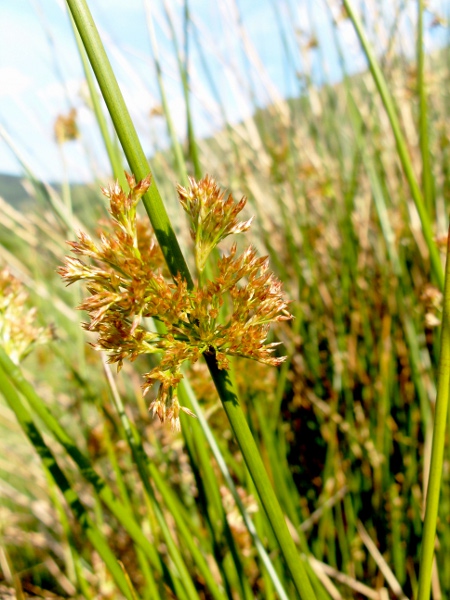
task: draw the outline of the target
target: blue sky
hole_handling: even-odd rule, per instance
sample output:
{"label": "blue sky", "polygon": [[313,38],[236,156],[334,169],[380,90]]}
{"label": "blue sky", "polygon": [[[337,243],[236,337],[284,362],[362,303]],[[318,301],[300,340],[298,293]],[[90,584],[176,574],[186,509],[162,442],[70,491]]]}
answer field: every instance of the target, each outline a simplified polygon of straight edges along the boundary
{"label": "blue sky", "polygon": [[[16,149],[29,164],[37,176],[46,180],[59,180],[66,176],[73,180],[88,180],[108,173],[108,165],[93,115],[87,105],[83,74],[63,0],[14,0],[0,2],[0,125],[8,134]],[[300,94],[302,81],[298,76],[309,72],[318,83],[325,78],[335,83],[341,75],[333,43],[328,13],[323,0],[251,0],[190,0],[189,5],[196,33],[229,120],[237,121],[251,114],[255,104],[264,105],[279,98]],[[185,130],[184,109],[174,53],[161,0],[90,0],[89,5],[100,31],[131,113],[147,154],[166,143],[165,125],[161,118],[148,116],[151,110],[160,104],[146,20],[145,4],[151,5],[168,98],[178,135],[183,138]],[[195,43],[191,38],[191,51],[193,103],[196,129],[199,135],[207,135],[223,127],[222,116],[207,80]],[[72,105],[77,108],[81,139],[64,145],[62,151],[54,141],[53,124],[58,114],[66,114]],[[342,21],[339,28],[340,39],[344,46],[349,70],[354,71],[364,68],[364,60],[349,22]],[[0,137],[0,172],[20,174],[23,170],[10,148]],[[178,35],[182,41],[182,2],[168,1]],[[445,27],[439,27],[426,37],[427,48],[443,43],[447,34]],[[414,2],[410,2],[403,27],[412,49],[411,24],[414,20]],[[306,45],[314,32],[321,48],[299,51],[299,46]],[[437,0],[429,6],[441,14],[449,9],[447,0]],[[401,1],[382,2],[385,20]],[[335,16],[339,11],[337,0],[330,0]],[[370,18],[369,3],[364,4]],[[382,36],[375,43],[383,44]],[[281,35],[286,35],[284,46]]]}

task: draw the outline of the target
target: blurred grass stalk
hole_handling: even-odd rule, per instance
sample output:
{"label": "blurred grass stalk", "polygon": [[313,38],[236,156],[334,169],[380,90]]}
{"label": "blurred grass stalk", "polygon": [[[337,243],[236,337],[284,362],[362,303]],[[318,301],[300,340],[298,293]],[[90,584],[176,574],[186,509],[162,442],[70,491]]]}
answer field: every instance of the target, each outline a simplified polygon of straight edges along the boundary
{"label": "blurred grass stalk", "polygon": [[[446,267],[444,275],[438,250],[433,238],[432,224],[434,215],[433,194],[433,177],[431,169],[428,138],[428,115],[424,65],[425,59],[423,45],[423,18],[424,4],[422,0],[418,0],[417,47],[417,89],[419,100],[419,134],[422,163],[422,176],[423,196],[416,179],[411,159],[401,129],[393,99],[374,52],[370,44],[360,20],[352,5],[351,0],[343,0],[343,4],[352,22],[366,56],[381,99],[386,110],[396,142],[398,155],[411,191],[422,225],[422,229],[430,255],[431,265],[436,281],[444,294],[437,388],[429,477],[425,499],[425,517],[421,548],[418,595],[417,600],[428,600],[430,596],[432,574],[441,487],[449,397],[450,370],[450,228],[448,234]],[[395,270],[400,274],[397,256],[390,251]],[[425,429],[427,429],[427,408],[422,408]]]}
{"label": "blurred grass stalk", "polygon": [[148,30],[151,44],[157,79],[164,116],[167,125],[168,133],[175,159],[176,171],[182,185],[187,187],[188,179],[187,168],[180,142],[177,137],[165,90],[159,53],[153,22],[151,0],[145,0],[144,4],[146,13]]}
{"label": "blurred grass stalk", "polygon": [[[242,453],[274,532],[298,593],[303,600],[314,600],[316,596],[309,579],[307,571],[289,532],[283,515],[241,407],[236,392],[227,373],[218,369],[215,358],[205,357],[218,392]],[[82,0],[66,0],[88,56],[132,172],[138,180],[147,176],[150,169],[131,120],[86,2]],[[182,274],[190,287],[194,284],[167,215],[154,179],[143,201],[158,240],[172,275]]]}
{"label": "blurred grass stalk", "polygon": [[426,489],[424,530],[423,531],[420,561],[419,586],[417,600],[428,600],[430,596],[431,581],[436,539],[436,533],[442,478],[449,398],[450,374],[450,226],[449,228],[447,247],[447,253],[444,298],[441,333],[436,402],[434,419],[433,440],[428,484]]}
{"label": "blurred grass stalk", "polygon": [[417,91],[419,99],[419,134],[420,148],[422,163],[422,187],[426,207],[431,218],[435,215],[434,197],[434,187],[433,174],[431,166],[429,143],[429,131],[428,108],[426,77],[424,44],[423,33],[423,23],[425,4],[424,0],[418,0],[417,45]]}
{"label": "blurred grass stalk", "polygon": [[[438,249],[433,237],[432,216],[428,213],[423,196],[417,181],[411,159],[404,136],[402,132],[394,101],[373,49],[369,41],[359,17],[354,9],[351,0],[343,0],[343,4],[358,36],[368,62],[371,72],[387,114],[396,141],[398,156],[402,165],[404,173],[409,185],[412,196],[420,218],[423,234],[429,251],[432,270],[441,291],[444,287],[444,274]],[[426,152],[426,161],[423,165],[424,170],[429,169],[429,163],[427,146],[426,111],[424,80],[422,74],[419,78],[419,85],[422,89],[420,94],[422,114],[421,125],[422,152]],[[429,170],[425,177],[429,181]],[[421,66],[423,71],[423,63]]]}
{"label": "blurred grass stalk", "polygon": [[50,473],[55,483],[59,488],[78,522],[89,540],[104,562],[107,568],[115,580],[118,587],[128,600],[135,600],[136,596],[130,587],[130,583],[118,563],[114,555],[109,547],[103,534],[92,520],[55,458],[53,453],[44,441],[43,437],[20,398],[18,393],[10,381],[5,371],[0,366],[0,389],[9,406],[14,413],[24,433],[28,438],[43,462],[44,469]]}
{"label": "blurred grass stalk", "polygon": [[161,575],[162,571],[158,555],[154,547],[143,534],[132,512],[126,509],[122,502],[116,499],[113,491],[104,479],[100,477],[93,467],[89,458],[82,453],[75,442],[67,433],[52,414],[46,407],[44,402],[25,379],[19,366],[14,365],[3,349],[0,347],[0,366],[20,393],[25,397],[30,407],[36,414],[53,438],[61,444],[77,466],[81,475],[91,484],[100,498],[138,546],[142,549],[156,571]]}

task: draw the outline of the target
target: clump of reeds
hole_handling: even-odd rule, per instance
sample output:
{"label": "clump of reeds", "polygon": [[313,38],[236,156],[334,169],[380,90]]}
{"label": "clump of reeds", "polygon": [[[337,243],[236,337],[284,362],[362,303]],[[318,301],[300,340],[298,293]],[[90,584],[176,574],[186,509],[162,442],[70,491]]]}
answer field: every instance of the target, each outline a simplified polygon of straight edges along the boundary
{"label": "clump of reeds", "polygon": [[[445,430],[445,376],[441,375],[437,406],[434,395],[439,353],[445,358],[447,332],[442,335],[444,353],[438,349],[443,271],[434,241],[446,239],[449,181],[445,50],[435,56],[423,55],[423,3],[417,24],[417,63],[395,46],[404,14],[401,5],[392,24],[380,14],[362,24],[349,1],[344,11],[328,5],[344,79],[339,85],[314,85],[314,75],[321,66],[323,82],[328,76],[313,12],[301,35],[294,34],[294,15],[275,6],[277,31],[284,43],[284,68],[298,84],[298,94],[286,101],[278,98],[254,52],[245,73],[235,55],[221,56],[222,44],[210,44],[199,19],[185,12],[186,55],[180,50],[177,25],[167,3],[165,13],[183,87],[190,145],[184,148],[175,134],[167,95],[161,104],[172,147],[150,158],[154,179],[142,198],[154,229],[137,219],[135,234],[127,239],[125,220],[102,231],[109,245],[122,249],[119,233],[128,241],[121,264],[109,265],[79,255],[90,275],[95,267],[115,275],[120,285],[107,290],[90,312],[101,343],[103,316],[110,328],[103,337],[112,358],[133,358],[146,304],[140,296],[130,303],[131,269],[154,265],[144,274],[160,285],[165,325],[155,312],[157,326],[133,370],[126,360],[118,380],[86,347],[72,308],[80,301],[73,287],[66,293],[54,274],[68,230],[92,230],[101,202],[74,202],[72,218],[69,186],[64,187],[65,203],[27,172],[44,216],[2,210],[1,254],[14,254],[45,321],[57,320],[61,338],[51,350],[29,356],[24,373],[0,352],[2,394],[12,399],[16,388],[52,446],[58,444],[59,472],[41,441],[34,447],[52,467],[50,491],[13,471],[11,448],[25,456],[11,418],[2,429],[1,442],[10,465],[0,461],[2,492],[7,494],[6,519],[23,511],[22,536],[7,534],[5,556],[21,572],[7,582],[31,580],[66,595],[126,597],[241,598],[309,598],[416,596],[419,592],[425,600],[431,582],[435,598],[450,591],[447,565],[450,537],[445,517],[449,491],[448,464],[440,463]],[[288,358],[277,369],[240,358],[219,344],[211,353],[199,326],[227,327],[235,302],[226,292],[223,305],[205,314],[198,296],[218,279],[216,252],[205,258],[221,231],[201,208],[210,204],[196,201],[209,186],[200,184],[203,170],[230,184],[234,197],[248,196],[256,222],[246,234],[270,262],[292,301],[288,307],[296,319],[277,322],[269,341],[282,340]],[[129,196],[121,156],[108,128],[83,48],[85,44],[130,168],[138,181],[146,178],[149,166],[120,101],[104,60],[86,34],[80,44],[93,105],[115,176],[125,194],[112,187],[121,203]],[[224,121],[224,131],[208,141],[195,138],[191,100],[200,88],[189,62],[200,56]],[[237,76],[239,93],[247,96],[255,115],[236,125],[226,120],[227,103],[214,82],[217,60]],[[190,212],[193,258],[185,262],[164,211],[156,181],[173,217],[183,212],[170,202],[176,180],[184,185],[180,198]],[[177,402],[199,417],[191,420],[180,411],[181,436],[148,420],[147,403],[142,398],[139,373],[154,373],[160,395],[154,400],[157,413],[176,424]],[[371,71],[348,76],[345,58],[349,26],[356,30]],[[192,361],[203,348],[217,387],[198,361],[194,380],[178,369],[182,341]],[[270,484],[248,448],[253,435],[283,511],[273,513]],[[38,499],[51,496],[64,530],[40,512]],[[152,38],[160,94],[164,97],[165,57],[157,58],[158,31]],[[25,539],[34,529],[47,535],[40,552]],[[247,50],[252,48],[236,6],[235,25]],[[382,43],[387,40],[382,59],[370,47],[371,34]],[[313,592],[300,581],[309,551],[315,554],[306,567]],[[77,136],[75,120],[59,136],[62,142]],[[69,1],[80,25],[84,2]],[[157,363],[154,350],[163,357],[175,353],[176,362]],[[113,313],[125,326],[110,336]],[[247,289],[247,276],[236,283],[236,296]],[[220,260],[235,264],[239,255],[228,252]],[[261,88],[273,104],[261,109]],[[286,516],[294,543],[282,534]],[[306,71],[297,78],[296,51]],[[82,302],[88,304],[102,291],[98,287]],[[431,459],[433,420],[437,443]],[[425,503],[428,515],[425,535],[422,522]],[[176,296],[177,314],[166,304]],[[230,369],[220,368],[216,357],[229,363]],[[82,509],[70,496],[77,489]],[[365,3],[368,16],[378,4]],[[151,30],[153,9],[146,3]],[[223,219],[226,196],[218,206]],[[103,243],[95,241],[94,259]],[[187,172],[196,173],[189,187]],[[198,270],[192,278],[187,263]],[[202,246],[194,241],[207,233]],[[418,551],[424,536],[423,559]],[[65,518],[65,506],[75,509]],[[33,515],[26,528],[26,511]],[[327,593],[317,583],[317,573]]]}

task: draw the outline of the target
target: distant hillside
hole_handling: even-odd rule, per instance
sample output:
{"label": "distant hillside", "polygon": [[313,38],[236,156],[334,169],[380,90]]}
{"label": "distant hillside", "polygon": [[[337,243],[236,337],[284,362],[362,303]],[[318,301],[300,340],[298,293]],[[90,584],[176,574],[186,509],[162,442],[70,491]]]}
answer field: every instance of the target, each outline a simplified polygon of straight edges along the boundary
{"label": "distant hillside", "polygon": [[22,183],[23,177],[4,174],[0,174],[0,196],[4,198],[7,202],[16,207],[19,207],[30,200],[30,195],[26,190]]}
{"label": "distant hillside", "polygon": [[[242,167],[244,171],[250,168],[258,170],[263,156],[270,167],[270,175],[275,183],[279,183],[285,180],[286,174],[283,169],[286,165],[286,158],[290,151],[286,131],[286,119],[288,119],[291,127],[301,131],[305,139],[314,140],[318,138],[320,126],[326,121],[330,122],[346,102],[348,86],[356,96],[360,92],[364,95],[372,83],[372,76],[367,70],[348,76],[347,83],[324,84],[310,89],[314,91],[313,100],[306,92],[298,97],[287,98],[278,104],[257,108],[251,116],[239,122],[229,125],[211,135],[197,140],[200,150],[202,165],[207,173],[217,172],[219,165],[229,169],[228,174],[233,174],[237,164],[229,157],[238,150],[242,155]],[[33,186],[25,177],[0,173],[0,196],[12,205],[20,208],[34,199],[27,190]],[[168,172],[175,173],[173,151],[170,146],[158,151],[149,158],[154,176],[162,190],[168,179]],[[79,209],[90,208],[90,202],[101,197],[99,182],[90,184],[71,184],[72,206]],[[390,57],[389,76],[399,87],[405,84],[403,74],[405,70],[404,57]],[[430,72],[438,72],[438,65],[447,60],[450,47],[447,46],[428,55],[430,66]],[[331,156],[337,156],[342,150],[336,137],[331,136],[327,137],[327,150]],[[183,148],[189,174],[195,170],[190,162],[188,147],[185,141]],[[435,76],[429,83],[430,97],[440,82]],[[256,145],[250,152],[254,157],[245,165],[244,155],[254,142]],[[51,183],[51,187],[61,195],[62,187],[61,183]],[[37,182],[37,196],[43,188],[43,183]],[[169,181],[169,195],[173,193],[173,184]],[[393,93],[401,91],[392,84]],[[348,126],[348,121],[342,122],[342,127]],[[407,100],[414,105],[414,98]],[[223,179],[224,184],[229,180]],[[259,147],[262,142],[263,148]]]}
{"label": "distant hillside", "polygon": [[[48,196],[47,190],[42,182],[32,182],[25,177],[6,174],[0,174],[0,196],[10,204],[20,210],[24,211],[34,203],[36,198],[41,202],[46,204]],[[100,194],[99,187],[95,187],[88,184],[83,184],[77,183],[71,185],[71,196],[74,209],[79,213],[86,209],[90,210],[92,206],[96,204]],[[52,183],[51,186],[61,197],[62,194],[62,185],[58,183]]]}

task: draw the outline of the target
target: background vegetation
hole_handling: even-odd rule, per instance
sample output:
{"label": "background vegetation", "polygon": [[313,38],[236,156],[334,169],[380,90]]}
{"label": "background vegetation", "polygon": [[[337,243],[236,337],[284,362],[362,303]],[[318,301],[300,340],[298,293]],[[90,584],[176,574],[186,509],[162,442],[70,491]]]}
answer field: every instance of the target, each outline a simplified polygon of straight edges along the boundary
{"label": "background vegetation", "polygon": [[[450,185],[449,49],[422,55],[420,20],[411,20],[411,34],[417,41],[415,58],[401,38],[401,23],[411,3],[395,3],[396,18],[388,19],[381,3],[366,4],[378,18],[364,22],[364,29],[377,46],[376,62],[385,78],[389,101],[398,120],[405,159],[373,69],[347,76],[346,49],[339,27],[355,27],[347,11],[328,6],[336,34],[333,43],[345,76],[339,83],[329,83],[314,28],[297,36],[306,71],[291,74],[290,46],[286,44],[285,71],[302,82],[299,96],[264,103],[255,90],[270,90],[238,19],[233,33],[250,58],[243,73],[251,83],[240,91],[253,100],[253,116],[237,123],[227,120],[223,90],[208,79],[226,123],[222,131],[204,140],[195,135],[186,40],[196,43],[208,78],[208,53],[187,10],[166,14],[183,89],[188,135],[179,141],[171,128],[172,116],[164,98],[164,76],[159,81],[162,107],[150,119],[164,119],[171,145],[149,156],[151,168],[190,265],[188,228],[175,198],[175,183],[208,173],[236,196],[248,196],[247,213],[256,217],[249,237],[282,281],[295,319],[273,328],[273,340],[281,341],[288,360],[278,369],[237,358],[232,369],[245,413],[294,539],[310,574],[318,598],[403,598],[417,595],[425,490],[429,471],[442,307],[442,274],[432,257],[445,249]],[[198,363],[189,370],[182,400],[200,415],[198,421],[183,416],[181,435],[153,420],[146,410],[152,395],[142,398],[140,375],[155,363],[143,357],[116,375],[86,343],[95,341],[79,326],[84,316],[73,309],[81,301],[81,289],[65,288],[55,272],[67,251],[65,243],[79,229],[94,231],[107,209],[96,180],[91,186],[48,185],[23,164],[25,193],[10,176],[0,178],[0,258],[25,285],[42,327],[52,326],[54,340],[38,347],[17,370],[0,352],[0,389],[7,400],[0,403],[0,596],[84,598],[295,598],[295,591],[205,365]],[[450,595],[449,451],[444,462],[432,592],[434,600]],[[58,137],[61,150],[78,132],[73,114]],[[288,13],[277,8],[277,34],[287,39]],[[445,15],[424,13],[428,27],[445,27]],[[32,447],[23,433],[37,430],[41,437]],[[308,67],[308,56],[322,72],[321,83]],[[126,165],[113,139],[111,158]],[[10,407],[24,404],[23,421]],[[35,447],[51,451],[43,463]],[[158,61],[154,39],[152,60]]]}

